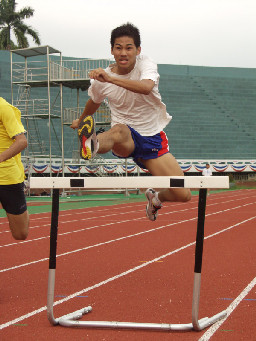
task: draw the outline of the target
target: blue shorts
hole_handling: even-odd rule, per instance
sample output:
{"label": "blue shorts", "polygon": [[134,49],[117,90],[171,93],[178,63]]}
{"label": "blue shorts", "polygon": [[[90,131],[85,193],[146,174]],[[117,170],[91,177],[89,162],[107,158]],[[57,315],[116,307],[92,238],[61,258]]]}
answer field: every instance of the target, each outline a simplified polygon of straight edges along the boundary
{"label": "blue shorts", "polygon": [[[133,153],[128,157],[132,157],[135,163],[142,168],[146,167],[137,159],[145,159],[143,160],[153,159],[157,158],[169,152],[168,140],[166,135],[163,131],[153,136],[141,136],[137,131],[132,128],[128,126],[129,130],[130,129],[135,146]],[[119,156],[112,154],[120,158],[124,158]]]}
{"label": "blue shorts", "polygon": [[18,183],[20,184],[6,185],[0,185],[0,202],[5,211],[10,214],[17,215],[24,213],[27,209],[26,201],[25,197],[24,188],[24,183]]}

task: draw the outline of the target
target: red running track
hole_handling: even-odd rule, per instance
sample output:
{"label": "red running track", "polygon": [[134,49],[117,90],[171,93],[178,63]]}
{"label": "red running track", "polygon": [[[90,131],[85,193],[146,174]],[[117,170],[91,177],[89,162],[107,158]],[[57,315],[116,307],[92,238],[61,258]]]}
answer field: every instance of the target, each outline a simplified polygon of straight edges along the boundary
{"label": "red running track", "polygon": [[[108,207],[97,207],[60,212],[58,241],[54,315],[58,317],[89,305],[93,306],[93,311],[82,319],[101,321],[144,322],[182,324],[191,322],[191,317],[198,196],[193,198],[190,203],[167,204],[162,208],[156,222],[150,222],[145,216],[145,203],[122,204]],[[228,312],[227,318],[200,332],[192,331],[187,332],[96,329],[77,329],[49,325],[46,314],[50,220],[50,213],[31,215],[31,225],[29,239],[23,242],[13,240],[9,231],[6,218],[0,218],[0,252],[1,266],[0,303],[1,307],[0,326],[0,337],[1,341],[18,340],[64,340],[117,341],[130,340],[134,341],[197,340],[255,340],[256,330],[256,273],[255,250],[256,224],[256,190],[241,190],[231,192],[213,193],[207,198],[206,221],[199,317],[212,316],[226,308]]]}

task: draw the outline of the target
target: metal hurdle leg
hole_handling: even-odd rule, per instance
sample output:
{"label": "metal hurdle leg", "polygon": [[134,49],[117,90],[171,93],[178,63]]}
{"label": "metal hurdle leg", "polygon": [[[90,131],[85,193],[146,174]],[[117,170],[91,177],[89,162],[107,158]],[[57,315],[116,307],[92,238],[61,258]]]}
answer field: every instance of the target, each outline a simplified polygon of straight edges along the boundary
{"label": "metal hurdle leg", "polygon": [[121,322],[101,321],[78,321],[84,314],[89,313],[92,309],[91,305],[71,313],[55,319],[53,313],[55,280],[56,260],[57,237],[58,227],[59,203],[59,189],[53,189],[51,226],[50,245],[49,277],[48,282],[47,312],[48,318],[51,324],[56,325],[58,324],[66,327],[95,328],[108,328],[143,329],[168,331],[172,330],[179,331],[195,330],[199,331],[214,323],[218,320],[226,316],[226,310],[210,318],[206,317],[198,320],[199,305],[200,291],[201,273],[203,249],[205,212],[207,189],[200,189],[199,193],[197,233],[196,244],[195,267],[194,282],[192,308],[192,323],[182,324],[170,324],[148,323]]}
{"label": "metal hurdle leg", "polygon": [[199,306],[200,294],[201,274],[202,264],[203,248],[204,238],[204,231],[205,213],[206,205],[207,189],[199,189],[198,216],[197,228],[196,245],[195,255],[194,278],[193,296],[192,307],[192,323],[195,330],[199,331],[214,323],[218,320],[226,316],[226,311],[222,311],[221,313],[217,314],[210,318],[206,317],[198,321]]}
{"label": "metal hurdle leg", "polygon": [[[59,189],[53,189],[52,202],[51,226],[50,237],[50,246],[49,269],[48,283],[47,306],[47,313],[48,319],[51,324],[55,325],[59,324],[60,318],[55,319],[53,312],[54,298],[55,280],[56,262],[57,240],[58,228],[59,206]],[[83,314],[87,313],[92,310],[91,306],[84,308],[67,315],[61,317],[63,318],[74,319],[80,319]]]}

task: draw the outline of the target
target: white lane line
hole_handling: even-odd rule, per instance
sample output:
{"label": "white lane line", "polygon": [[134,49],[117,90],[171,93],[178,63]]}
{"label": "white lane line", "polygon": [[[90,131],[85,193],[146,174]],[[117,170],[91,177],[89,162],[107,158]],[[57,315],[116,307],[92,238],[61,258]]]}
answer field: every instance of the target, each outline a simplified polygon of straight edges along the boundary
{"label": "white lane line", "polygon": [[[46,239],[50,238],[46,236],[47,237],[41,237],[33,239],[29,239],[25,241],[21,241],[3,245],[0,248],[3,247],[19,245],[25,243]],[[207,207],[221,204],[222,203],[229,203],[234,201],[241,200],[241,196],[237,199],[232,199],[228,201],[226,199],[224,202],[220,202],[209,204],[208,203]],[[85,218],[77,220],[67,221],[60,222],[61,224],[77,222],[81,220],[86,220],[95,219],[95,217],[88,217],[90,218]],[[97,219],[100,218],[110,217],[115,215],[126,214],[134,213],[134,211],[132,212],[126,212],[122,213],[112,214],[105,216],[97,217]],[[42,225],[30,226],[30,230],[35,229],[33,228],[47,227],[51,225],[52,224],[48,223]],[[173,211],[165,213],[163,214],[170,214],[175,213],[182,212],[186,210],[196,209],[198,207],[191,207],[185,210]],[[91,213],[95,213],[105,211],[109,211],[109,208],[97,211],[87,211],[86,214]],[[71,215],[73,216],[74,214],[68,214],[70,213],[65,214],[61,214],[61,211],[59,219],[60,218]],[[10,233],[9,229],[4,231],[0,231],[0,235],[2,233]],[[39,218],[32,219],[34,220],[43,219],[47,218],[50,219],[50,216],[47,217]],[[184,204],[182,203],[175,203],[177,204],[171,206],[179,206]],[[86,212],[77,212],[76,214],[83,214]],[[242,199],[247,199],[252,197],[245,197]],[[116,207],[114,208],[120,210],[120,207]],[[136,210],[136,213],[142,211],[140,210]],[[132,208],[135,206],[133,205],[131,206],[127,206]],[[79,231],[81,231],[85,230],[84,229],[80,230]],[[74,231],[74,232],[78,232],[78,231]],[[145,203],[142,204],[145,205]]]}
{"label": "white lane line", "polygon": [[[101,227],[113,225],[121,223],[126,223],[130,221],[146,219],[145,217],[141,217],[134,219],[121,221],[117,222],[117,221],[110,223],[107,224],[94,226],[92,227],[75,230],[59,234],[59,236],[61,236],[73,233],[82,232],[86,230],[88,230]],[[127,213],[123,212],[109,215],[105,216],[101,216],[96,218],[95,217],[83,218],[83,219],[67,221],[59,222],[59,225],[62,224],[78,222],[88,220],[110,217],[117,215],[127,214],[140,212],[140,210],[136,210],[136,211],[129,212]],[[42,236],[44,237],[39,237],[34,239],[30,239],[23,241],[16,242],[2,245],[0,245],[0,248],[4,247],[17,246],[28,243],[45,239],[49,239],[51,237],[47,236]],[[250,205],[255,204],[256,202],[252,202],[254,203],[250,203],[238,206],[224,210],[215,212],[210,214],[205,215],[207,216],[217,214],[231,210],[236,209]],[[199,208],[196,206],[194,207],[190,207],[186,209],[175,211],[173,211],[162,213],[162,215],[166,215],[183,212],[193,210]],[[39,226],[33,226],[35,227],[50,226],[50,224],[47,224]],[[220,203],[216,203],[212,204],[207,205],[212,206],[217,205]]]}
{"label": "white lane line", "polygon": [[[74,210],[84,210],[81,212],[64,213],[69,211],[60,211],[59,213],[59,217],[60,219],[67,216],[83,215],[86,214],[86,215],[91,214],[96,214],[99,212],[101,213],[105,211],[110,212],[110,206],[106,208],[95,210],[88,211],[86,207]],[[50,221],[51,216],[51,212],[46,212],[44,213],[35,213],[30,215],[30,222],[33,222],[39,220],[45,219],[49,219]],[[111,205],[111,211],[118,210],[119,212],[122,208],[121,206],[125,204],[118,204],[118,207],[112,207]],[[143,207],[143,211],[145,208],[145,202],[137,202],[136,205],[137,208]],[[38,214],[47,214],[47,216],[43,217],[39,217],[33,218],[35,217],[33,216]],[[172,205],[172,207],[181,206],[185,205],[183,204],[185,203],[176,203]],[[127,205],[126,204],[125,209],[130,208],[134,209],[134,204],[132,205]],[[5,218],[5,222],[0,222],[0,226],[2,224],[7,224],[8,226],[8,222],[7,218]],[[42,226],[48,226],[46,225],[41,225],[39,226],[33,226],[29,228],[36,228]],[[0,233],[9,232],[9,230],[4,230],[6,231],[0,231]],[[191,201],[191,205],[195,200],[192,199]],[[86,218],[89,219],[94,219],[92,218]],[[129,215],[129,212],[125,212],[128,213]]]}
{"label": "white lane line", "polygon": [[[140,220],[147,220],[147,218],[143,216],[143,217],[120,221],[115,221],[110,223],[99,225],[94,226],[77,230],[74,230],[58,234],[58,236],[61,236],[78,232],[82,232],[86,230],[90,230],[96,228],[114,225],[117,224],[130,222]],[[73,220],[69,221],[59,222],[59,225],[70,223],[78,222],[82,221],[95,219],[106,218],[118,215],[119,216],[123,214],[124,215],[128,215],[128,214],[140,212],[140,210],[135,210],[137,211],[123,212],[109,215],[105,216],[93,217],[85,218],[77,220]],[[48,239],[51,237],[49,236],[43,236],[45,237],[40,237],[38,238],[21,241],[3,245],[0,246],[0,248],[5,247],[11,246],[18,245],[44,239]],[[197,209],[197,206],[194,207],[181,210],[168,212],[163,214],[169,214],[178,213],[186,211],[189,211],[193,209]],[[41,225],[44,226],[50,226],[50,224],[45,224],[47,225]]]}
{"label": "white lane line", "polygon": [[[164,228],[167,227],[176,225],[195,220],[198,218],[196,217],[192,218],[162,226],[148,230],[144,231],[134,234],[126,236],[100,243],[81,248],[63,253],[56,256],[57,257],[65,256],[71,254],[79,252],[93,248],[109,244],[118,241],[138,236],[147,233],[153,232]],[[46,261],[50,258],[44,258],[42,259],[30,262],[4,269],[0,270],[0,273],[12,270],[15,270],[19,268],[32,265],[41,262]],[[256,216],[255,216],[238,223],[222,230],[213,234],[212,236],[213,236],[226,231],[234,227],[239,225],[256,218]],[[204,238],[207,239],[207,237]],[[217,213],[212,213],[215,214]],[[208,214],[211,215],[213,214]],[[113,224],[115,223],[110,223]]]}
{"label": "white lane line", "polygon": [[248,294],[253,288],[256,284],[256,276],[240,294],[229,306],[226,310],[227,314],[228,315],[224,318],[218,321],[209,328],[198,341],[208,341],[213,335],[227,319],[231,314],[234,310]]}
{"label": "white lane line", "polygon": [[[31,214],[31,220],[30,218],[31,223],[33,221],[45,219],[50,219],[51,213],[52,212],[43,212],[41,213],[35,213]],[[60,218],[71,215],[73,216],[76,215],[85,214],[85,212],[64,213],[69,211],[70,210],[66,210],[64,211],[60,211]],[[233,193],[232,198],[236,197],[240,197],[237,199],[232,199],[228,201],[225,200],[225,203],[227,203],[238,200],[242,200],[254,198],[255,196],[243,197],[242,199],[241,195],[234,195]],[[86,211],[86,214],[101,212],[105,211],[109,211],[109,205],[108,208],[90,211]],[[217,199],[219,200],[224,199],[228,199],[224,196],[216,198],[211,198],[217,193],[214,193],[207,200]],[[6,217],[0,217],[0,222],[2,218],[6,221],[0,223],[0,225],[4,224],[8,224],[8,221]],[[112,210],[120,210],[120,205],[126,205],[124,204],[118,204],[119,207],[111,207]],[[198,196],[193,196],[190,202],[192,203],[198,199]],[[136,202],[137,206],[143,206],[144,208],[145,202]],[[89,208],[87,207],[83,207],[85,208],[71,209],[77,211],[82,210],[86,210]],[[176,203],[174,204],[176,205],[172,204],[172,207],[177,206],[184,205],[184,203]],[[45,214],[48,216],[42,217],[38,217],[34,218],[34,216],[39,215],[43,215],[41,214]],[[130,206],[126,206],[125,208],[134,208],[134,204]],[[6,231],[0,231],[0,234],[3,233],[9,232],[9,230],[4,230]],[[216,205],[220,202],[213,204],[209,204],[206,206],[215,205]],[[36,226],[34,227],[29,227],[32,228],[36,228],[41,226]],[[97,206],[93,208],[98,208]],[[47,225],[42,225],[45,226]]]}
{"label": "white lane line", "polygon": [[[191,246],[195,245],[195,241],[188,244],[159,257],[128,270],[101,282],[77,292],[70,295],[62,299],[55,302],[54,305],[55,306],[70,300],[71,299],[82,294],[104,285],[110,282],[120,278],[140,269],[160,260],[167,257],[171,255],[179,252]],[[13,320],[7,322],[1,325],[0,326],[0,330],[10,326],[23,320],[45,311],[48,307],[44,306],[43,307],[21,316]],[[242,224],[248,221],[256,218],[256,216],[251,218],[229,227],[223,230],[208,236],[204,239],[209,239],[234,227]]]}
{"label": "white lane line", "polygon": [[[154,231],[162,229],[168,226],[176,225],[179,224],[193,220],[197,219],[195,218],[191,218],[193,219],[190,219],[174,223],[155,228],[149,230],[126,236],[104,242],[81,248],[67,252],[58,255],[55,257],[59,257],[75,253],[89,249],[109,244],[118,241],[133,237],[147,233],[154,232]],[[38,260],[27,263],[0,270],[0,273],[8,271],[13,270],[30,265],[48,260],[50,258],[45,258]],[[112,224],[116,224],[116,222],[114,223],[110,223]]]}
{"label": "white lane line", "polygon": [[[95,219],[106,218],[114,216],[118,216],[127,214],[131,214],[144,211],[145,210],[138,210],[134,211],[126,212],[121,212],[110,214],[108,214],[104,216],[96,216],[84,218],[74,219],[70,221],[62,221],[59,219],[59,224],[64,224],[69,223],[82,221],[87,220],[91,220]],[[32,226],[31,225],[30,229],[38,228],[48,226],[52,225],[50,224],[52,223],[47,223],[47,224]],[[5,232],[9,232],[9,230],[4,230],[6,231],[2,231],[2,233]],[[86,215],[91,212],[84,212]],[[64,216],[59,216],[59,218],[61,218]],[[21,242],[17,243],[20,244]],[[93,213],[95,213],[94,211]]]}

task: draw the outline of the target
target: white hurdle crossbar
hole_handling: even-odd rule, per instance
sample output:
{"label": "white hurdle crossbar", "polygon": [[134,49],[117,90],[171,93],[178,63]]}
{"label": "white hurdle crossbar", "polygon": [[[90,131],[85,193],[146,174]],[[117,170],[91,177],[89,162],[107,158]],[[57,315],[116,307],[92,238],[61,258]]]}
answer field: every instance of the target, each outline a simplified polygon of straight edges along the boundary
{"label": "white hurdle crossbar", "polygon": [[[205,212],[206,206],[207,188],[213,188],[218,189],[229,188],[229,180],[228,176],[211,176],[207,177],[201,176],[177,176],[173,177],[167,176],[140,176],[136,177],[64,177],[60,178],[56,177],[30,177],[30,188],[44,188],[53,189],[50,241],[49,274],[48,281],[47,310],[47,315],[49,320],[52,325],[61,325],[66,327],[97,328],[121,328],[130,329],[169,330],[184,331],[193,329],[199,331],[213,324],[220,319],[225,317],[227,313],[225,310],[211,317],[206,317],[198,320],[200,293],[201,275],[204,235]],[[192,323],[182,324],[143,323],[127,322],[95,321],[78,321],[83,315],[92,311],[92,307],[89,306],[55,319],[53,312],[55,282],[56,260],[59,207],[59,189],[76,188],[119,188],[182,188],[199,189],[198,214],[195,256],[194,279],[192,307]]]}

